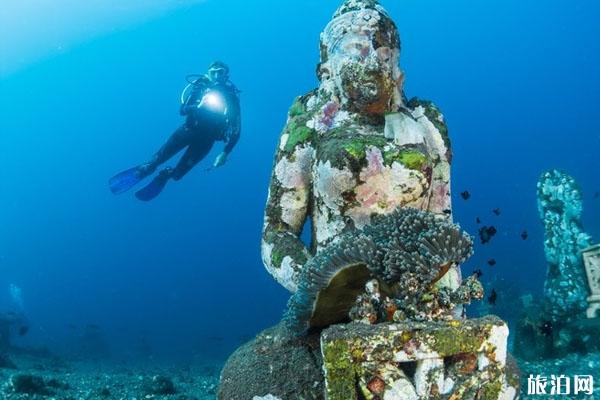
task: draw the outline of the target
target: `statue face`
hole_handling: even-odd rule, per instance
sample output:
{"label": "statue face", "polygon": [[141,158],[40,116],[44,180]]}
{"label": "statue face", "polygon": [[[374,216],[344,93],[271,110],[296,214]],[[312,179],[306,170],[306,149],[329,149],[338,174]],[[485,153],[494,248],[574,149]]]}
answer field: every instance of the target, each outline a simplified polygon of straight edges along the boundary
{"label": "statue face", "polygon": [[335,81],[336,90],[345,103],[346,107],[358,112],[382,114],[390,110],[393,102],[397,99],[401,90],[402,80],[402,74],[398,66],[399,52],[398,44],[394,43],[395,32],[385,32],[380,15],[372,11],[364,11],[359,13],[346,14],[340,21],[333,21],[323,34],[323,38],[327,53],[327,60],[323,67],[322,73],[324,77]]}

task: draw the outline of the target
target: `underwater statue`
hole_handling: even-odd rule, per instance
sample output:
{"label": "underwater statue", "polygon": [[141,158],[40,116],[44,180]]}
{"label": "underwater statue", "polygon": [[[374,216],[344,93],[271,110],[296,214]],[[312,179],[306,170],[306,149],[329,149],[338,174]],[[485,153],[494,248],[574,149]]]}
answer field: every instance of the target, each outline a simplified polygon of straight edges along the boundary
{"label": "underwater statue", "polygon": [[148,185],[136,192],[136,197],[143,201],[150,201],[160,194],[170,179],[177,181],[183,177],[208,154],[216,141],[225,141],[225,147],[213,164],[213,168],[224,165],[229,154],[239,140],[241,129],[241,122],[239,98],[239,91],[229,79],[229,66],[219,61],[212,63],[205,75],[191,75],[187,77],[189,83],[183,91],[181,98],[180,114],[186,117],[185,123],[176,130],[167,141],[147,163],[131,168],[116,175],[109,180],[110,189],[115,194],[123,193],[154,173],[159,167],[185,148],[185,152],[174,168],[169,167],[163,168]]}
{"label": "underwater statue", "polygon": [[579,187],[573,178],[563,172],[552,170],[543,174],[537,185],[538,208],[544,227],[545,233],[544,248],[548,266],[547,277],[544,285],[545,303],[545,308],[553,322],[561,322],[581,318],[585,313],[587,307],[588,285],[581,251],[592,245],[591,237],[583,230],[581,218],[583,210],[582,196]]}
{"label": "underwater statue", "polygon": [[550,360],[559,359],[575,354],[580,355],[600,351],[600,319],[597,314],[600,307],[600,246],[592,246],[592,238],[584,231],[582,222],[583,206],[582,193],[575,179],[567,174],[558,170],[551,170],[542,174],[537,186],[538,211],[545,231],[544,250],[548,265],[544,288],[544,297],[539,299],[531,298],[522,308],[515,335],[515,353],[523,360]]}
{"label": "underwater statue", "polygon": [[[462,399],[513,399],[518,393],[518,377],[508,371],[506,343],[509,330],[504,322],[493,316],[472,320],[464,320],[463,305],[483,297],[483,288],[474,275],[461,280],[459,265],[472,255],[473,239],[451,221],[450,178],[451,151],[443,116],[432,103],[415,99],[408,101],[403,95],[403,75],[398,66],[400,47],[399,33],[389,14],[374,0],[345,0],[321,35],[321,62],[318,67],[319,88],[295,100],[277,148],[266,208],[262,244],[263,263],[276,280],[292,293],[282,321],[234,351],[222,371],[218,396],[219,400],[266,399],[389,400]],[[311,245],[306,247],[299,236],[308,220],[312,225]]]}
{"label": "underwater statue", "polygon": [[[339,8],[321,36],[321,61],[318,67],[319,88],[297,98],[289,111],[287,123],[282,133],[275,158],[265,215],[262,243],[262,257],[267,270],[279,283],[292,292],[297,290],[301,271],[309,259],[327,246],[337,241],[342,233],[367,226],[374,215],[391,213],[397,208],[410,207],[431,212],[449,220],[451,216],[450,177],[451,149],[444,118],[436,106],[430,102],[417,99],[407,100],[403,92],[404,75],[399,67],[400,43],[398,31],[392,19],[376,1],[347,1]],[[308,219],[312,224],[311,247],[307,248],[299,237]],[[457,269],[453,275],[455,287],[459,280]]]}

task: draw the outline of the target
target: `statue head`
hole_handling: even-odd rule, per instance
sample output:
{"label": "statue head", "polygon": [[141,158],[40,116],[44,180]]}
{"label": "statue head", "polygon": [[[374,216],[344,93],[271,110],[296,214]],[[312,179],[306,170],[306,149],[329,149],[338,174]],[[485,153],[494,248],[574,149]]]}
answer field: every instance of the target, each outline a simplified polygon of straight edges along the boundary
{"label": "statue head", "polygon": [[396,25],[384,9],[374,0],[346,0],[339,8],[321,35],[321,60],[318,70],[321,87],[332,92],[339,100],[342,107],[354,112],[381,115],[391,111],[395,111],[402,101],[403,74],[399,68],[400,40]]}

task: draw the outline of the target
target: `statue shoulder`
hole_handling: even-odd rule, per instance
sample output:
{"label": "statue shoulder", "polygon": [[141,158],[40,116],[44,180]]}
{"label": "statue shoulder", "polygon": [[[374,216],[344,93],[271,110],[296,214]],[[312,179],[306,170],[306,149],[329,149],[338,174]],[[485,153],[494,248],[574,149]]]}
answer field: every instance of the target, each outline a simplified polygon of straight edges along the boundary
{"label": "statue shoulder", "polygon": [[312,105],[315,102],[316,90],[296,98],[289,109],[287,122],[281,136],[280,146],[280,151],[288,153],[292,153],[298,146],[303,147],[310,146],[316,135],[316,131],[310,127],[308,122],[312,120],[314,112]]}
{"label": "statue shoulder", "polygon": [[422,99],[415,97],[406,102],[406,106],[414,117],[419,118],[425,118],[435,127],[447,150],[446,156],[451,160],[451,143],[445,118],[438,106],[431,101]]}
{"label": "statue shoulder", "polygon": [[431,101],[417,98],[418,97],[414,97],[407,102],[406,106],[410,109],[413,114],[419,114],[421,113],[427,117],[433,124],[438,125],[446,125],[445,119],[441,111],[437,105]]}
{"label": "statue shoulder", "polygon": [[299,96],[295,98],[293,103],[290,107],[288,113],[288,118],[293,118],[305,115],[311,112],[313,108],[312,105],[316,102],[317,90],[315,89],[303,95]]}

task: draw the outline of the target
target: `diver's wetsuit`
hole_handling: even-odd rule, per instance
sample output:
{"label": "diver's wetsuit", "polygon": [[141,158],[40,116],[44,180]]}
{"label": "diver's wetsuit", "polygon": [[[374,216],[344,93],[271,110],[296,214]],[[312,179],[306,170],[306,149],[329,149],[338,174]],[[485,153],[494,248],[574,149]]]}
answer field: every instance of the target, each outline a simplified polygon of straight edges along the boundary
{"label": "diver's wetsuit", "polygon": [[[186,116],[186,122],[174,132],[168,140],[159,150],[145,167],[147,175],[151,173],[159,166],[183,149],[187,147],[185,152],[174,169],[170,173],[170,177],[175,180],[179,180],[185,175],[200,161],[209,153],[215,141],[225,141],[224,153],[229,154],[239,139],[241,129],[240,106],[237,88],[231,82],[219,83],[214,83],[204,76],[193,82],[193,88],[187,100],[181,105],[180,114]],[[199,108],[198,105],[208,91],[213,91],[223,98],[226,109],[225,113],[214,112],[204,107]]]}

